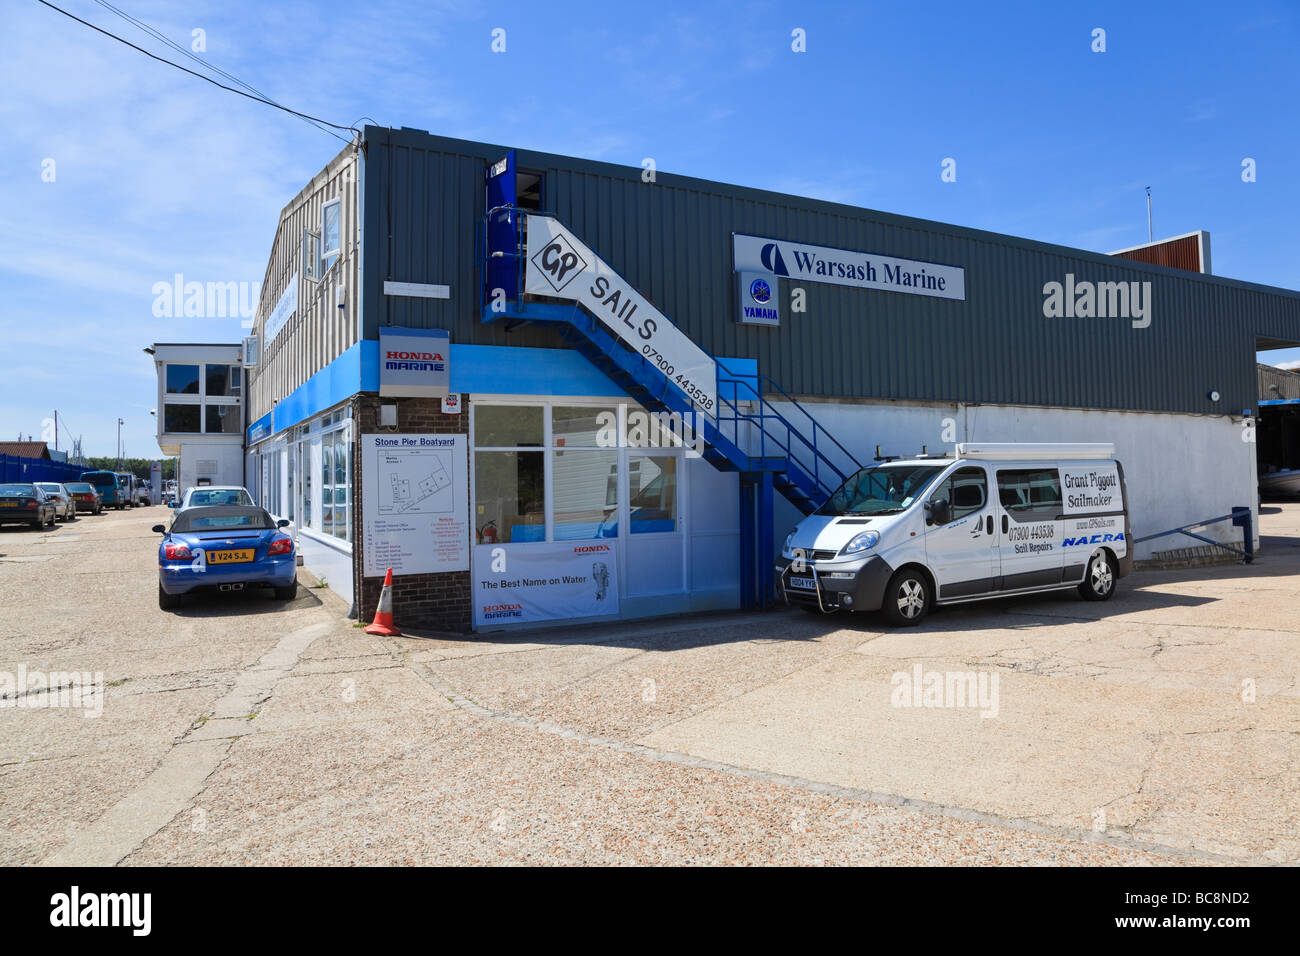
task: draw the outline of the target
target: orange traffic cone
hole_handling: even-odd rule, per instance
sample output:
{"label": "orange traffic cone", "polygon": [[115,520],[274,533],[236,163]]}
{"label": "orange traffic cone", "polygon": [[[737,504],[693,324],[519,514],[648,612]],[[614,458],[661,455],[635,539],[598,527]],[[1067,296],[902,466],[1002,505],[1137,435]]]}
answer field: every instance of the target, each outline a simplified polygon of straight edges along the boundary
{"label": "orange traffic cone", "polygon": [[375,614],[374,622],[364,629],[365,633],[374,635],[401,636],[401,631],[394,625],[392,610],[392,570],[388,567],[385,577],[381,594]]}

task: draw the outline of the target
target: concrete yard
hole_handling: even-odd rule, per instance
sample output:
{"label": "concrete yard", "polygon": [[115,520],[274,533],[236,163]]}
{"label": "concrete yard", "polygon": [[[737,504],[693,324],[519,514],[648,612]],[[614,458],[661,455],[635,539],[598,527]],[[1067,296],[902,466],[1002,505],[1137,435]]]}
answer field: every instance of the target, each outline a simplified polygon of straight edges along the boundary
{"label": "concrete yard", "polygon": [[[1087,603],[1070,594],[941,609],[914,630],[888,630],[875,616],[822,618],[787,609],[475,638],[423,635],[371,638],[345,617],[346,604],[327,589],[305,587],[290,605],[257,594],[203,599],[175,614],[157,609],[154,524],[166,520],[162,507],[87,517],[49,532],[0,529],[0,673],[103,672],[102,715],[42,706],[49,695],[26,693],[0,709],[0,864],[468,863],[651,864],[1295,864],[1300,860],[1300,504],[1264,508],[1261,552],[1256,564],[1136,573],[1108,603]],[[989,692],[979,706],[931,706],[897,686],[918,668],[926,688],[931,675],[969,675]]]}

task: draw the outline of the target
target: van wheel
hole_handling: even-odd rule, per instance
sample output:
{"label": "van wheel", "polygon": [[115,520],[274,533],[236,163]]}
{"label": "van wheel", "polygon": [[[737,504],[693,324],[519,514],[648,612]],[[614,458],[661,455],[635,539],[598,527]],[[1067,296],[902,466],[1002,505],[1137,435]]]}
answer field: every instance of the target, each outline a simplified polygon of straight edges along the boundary
{"label": "van wheel", "polygon": [[1108,551],[1100,550],[1090,558],[1083,580],[1078,588],[1080,594],[1085,600],[1098,601],[1106,601],[1114,595],[1117,576],[1115,564]]}
{"label": "van wheel", "polygon": [[882,608],[885,619],[894,626],[911,626],[920,622],[929,611],[932,603],[930,583],[926,575],[917,568],[904,568],[894,574],[886,588]]}

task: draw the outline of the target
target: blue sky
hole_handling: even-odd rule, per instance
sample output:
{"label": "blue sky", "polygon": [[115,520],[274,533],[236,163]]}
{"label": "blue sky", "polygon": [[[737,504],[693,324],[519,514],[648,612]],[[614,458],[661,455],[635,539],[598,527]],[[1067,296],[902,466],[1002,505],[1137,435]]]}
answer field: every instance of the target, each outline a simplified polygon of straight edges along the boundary
{"label": "blue sky", "polygon": [[[1300,238],[1292,227],[1300,201],[1300,132],[1296,123],[1300,5],[1293,3],[777,3],[677,4],[412,2],[314,3],[113,1],[188,49],[196,29],[204,31],[204,58],[290,107],[347,125],[363,116],[390,125],[637,166],[652,156],[660,170],[785,191],[1103,252],[1146,241],[1145,185],[1152,186],[1156,237],[1209,229],[1216,274],[1300,289]],[[113,454],[119,415],[127,455],[154,456],[154,367],[140,348],[155,341],[238,341],[240,320],[154,318],[154,284],[182,273],[187,281],[261,283],[279,210],[343,144],[298,119],[227,93],[148,59],[30,0],[7,0],[0,16],[0,319],[9,353],[0,394],[0,439],[36,434],[55,408],[89,454]],[[170,58],[180,57],[92,0],[53,0],[70,12]],[[1242,183],[1240,165],[1247,156],[1257,163],[1257,182]],[[941,160],[956,159],[957,182],[940,181]],[[506,53],[491,52],[492,31],[506,30]],[[1105,29],[1106,53],[1092,53],[1092,30]],[[806,30],[806,53],[791,51],[793,29]],[[1299,360],[1297,349],[1269,359]]]}

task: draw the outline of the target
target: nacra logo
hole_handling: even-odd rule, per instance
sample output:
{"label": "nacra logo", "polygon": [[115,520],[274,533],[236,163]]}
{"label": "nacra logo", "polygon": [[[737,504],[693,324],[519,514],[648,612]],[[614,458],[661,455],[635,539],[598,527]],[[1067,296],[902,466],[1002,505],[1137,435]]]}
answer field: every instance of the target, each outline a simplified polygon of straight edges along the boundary
{"label": "nacra logo", "polygon": [[1063,539],[1062,545],[1065,547],[1092,544],[1126,541],[1124,533],[1113,534],[1107,533],[1097,535],[1077,537],[1068,537]]}

